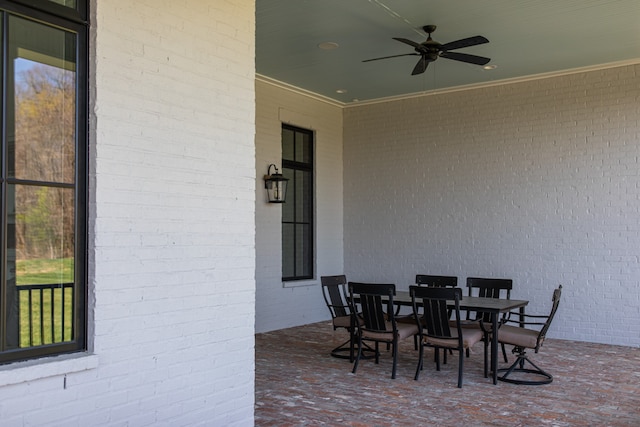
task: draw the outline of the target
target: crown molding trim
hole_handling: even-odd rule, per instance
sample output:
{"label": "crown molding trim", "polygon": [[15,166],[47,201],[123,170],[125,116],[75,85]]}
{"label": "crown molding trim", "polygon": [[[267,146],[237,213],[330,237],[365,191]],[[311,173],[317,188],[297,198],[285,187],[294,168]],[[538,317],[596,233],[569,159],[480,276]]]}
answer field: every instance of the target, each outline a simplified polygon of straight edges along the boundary
{"label": "crown molding trim", "polygon": [[354,101],[347,104],[313,92],[256,73],[256,80],[268,84],[306,96],[328,104],[342,108],[352,108],[362,106],[435,95],[476,89],[532,81],[575,74],[640,64],[640,58],[635,58],[627,60],[570,69],[552,72],[542,73],[527,76],[497,80],[493,81],[459,86],[441,89],[406,94],[381,98],[365,101]]}
{"label": "crown molding trim", "polygon": [[347,105],[342,102],[333,99],[299,87],[282,82],[260,74],[256,73],[255,80],[267,84],[278,87],[285,90],[300,94],[331,105],[343,108]]}

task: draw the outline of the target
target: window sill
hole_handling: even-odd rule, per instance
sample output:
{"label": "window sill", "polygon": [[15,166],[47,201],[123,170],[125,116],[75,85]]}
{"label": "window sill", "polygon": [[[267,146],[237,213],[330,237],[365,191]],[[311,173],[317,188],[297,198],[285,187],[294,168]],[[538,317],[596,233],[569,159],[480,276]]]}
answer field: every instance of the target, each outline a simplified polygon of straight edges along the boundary
{"label": "window sill", "polygon": [[301,287],[316,286],[318,283],[318,281],[313,279],[308,279],[310,280],[302,280],[290,281],[282,282],[283,286],[283,288],[290,288]]}
{"label": "window sill", "polygon": [[98,366],[98,356],[86,353],[77,353],[73,354],[13,363],[11,364],[0,366],[0,387],[9,385],[22,383],[55,376],[65,375],[71,373],[94,369]]}

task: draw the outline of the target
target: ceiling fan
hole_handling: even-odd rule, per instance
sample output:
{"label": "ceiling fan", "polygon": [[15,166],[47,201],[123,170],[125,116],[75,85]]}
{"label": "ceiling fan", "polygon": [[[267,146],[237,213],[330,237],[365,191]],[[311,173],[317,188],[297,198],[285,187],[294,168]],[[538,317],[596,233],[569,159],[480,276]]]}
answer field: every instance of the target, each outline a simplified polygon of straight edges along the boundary
{"label": "ceiling fan", "polygon": [[420,56],[420,59],[414,68],[411,74],[414,75],[424,73],[429,63],[434,61],[439,57],[445,58],[478,65],[486,65],[490,60],[490,58],[469,54],[454,52],[450,51],[486,43],[490,41],[482,36],[477,36],[466,38],[443,44],[433,40],[430,35],[436,30],[436,25],[427,25],[422,28],[428,35],[427,41],[421,43],[417,43],[409,39],[394,37],[393,39],[414,47],[415,53],[411,53],[388,56],[364,60],[363,62],[367,62],[403,56]]}

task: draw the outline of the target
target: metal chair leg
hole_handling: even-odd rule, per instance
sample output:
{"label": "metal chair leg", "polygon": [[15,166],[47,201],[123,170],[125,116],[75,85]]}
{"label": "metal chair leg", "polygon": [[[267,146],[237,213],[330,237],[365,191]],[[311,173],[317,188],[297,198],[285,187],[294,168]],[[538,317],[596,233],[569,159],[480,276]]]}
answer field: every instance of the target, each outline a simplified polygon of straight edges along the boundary
{"label": "metal chair leg", "polygon": [[[331,352],[331,356],[334,357],[344,359],[349,359],[352,363],[354,358],[353,352],[354,354],[352,339],[350,339],[341,344],[335,348]],[[349,352],[349,355],[340,354],[344,352]]]}
{"label": "metal chair leg", "polygon": [[414,377],[414,380],[418,380],[419,374],[423,367],[423,359],[424,347],[421,343],[419,350],[419,353],[418,364],[416,369],[416,373]]}
{"label": "metal chair leg", "polygon": [[[527,357],[525,351],[521,350],[517,355],[517,358],[509,368],[499,369],[498,372],[505,372],[503,375],[496,378],[501,381],[515,384],[528,385],[539,385],[548,384],[553,381],[553,376],[540,368]],[[509,374],[518,373],[530,374],[536,376],[543,377],[539,380],[533,380],[514,378],[509,378]],[[532,369],[523,367],[526,361],[534,368]]]}
{"label": "metal chair leg", "polygon": [[462,351],[459,351],[459,357],[458,378],[458,383],[457,387],[462,389],[463,375],[463,367],[465,356]]}
{"label": "metal chair leg", "polygon": [[391,344],[393,348],[392,354],[393,352],[393,360],[392,377],[390,378],[395,379],[396,377],[397,362],[398,352],[398,348],[397,343],[398,345],[397,339],[394,339],[394,342]]}
{"label": "metal chair leg", "polygon": [[501,342],[502,352],[505,364],[506,363],[508,363],[507,352],[506,354],[505,344]]}

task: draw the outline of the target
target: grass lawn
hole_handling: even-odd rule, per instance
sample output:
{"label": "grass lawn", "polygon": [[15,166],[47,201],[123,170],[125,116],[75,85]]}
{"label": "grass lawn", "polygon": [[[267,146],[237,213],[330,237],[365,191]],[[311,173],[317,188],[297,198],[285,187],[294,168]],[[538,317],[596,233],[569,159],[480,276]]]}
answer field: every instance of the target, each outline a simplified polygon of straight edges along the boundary
{"label": "grass lawn", "polygon": [[[16,279],[19,296],[19,310],[20,348],[29,347],[72,340],[73,306],[73,288],[54,287],[55,285],[74,282],[74,272],[73,257],[63,259],[52,259],[21,260],[16,262]],[[28,285],[46,285],[48,284],[53,286],[42,289],[28,289]]]}
{"label": "grass lawn", "polygon": [[16,277],[17,285],[32,284],[43,284],[66,283],[74,282],[74,258],[63,258],[61,259],[44,259],[22,260],[16,261]]}

